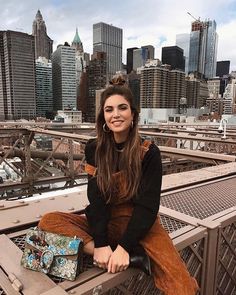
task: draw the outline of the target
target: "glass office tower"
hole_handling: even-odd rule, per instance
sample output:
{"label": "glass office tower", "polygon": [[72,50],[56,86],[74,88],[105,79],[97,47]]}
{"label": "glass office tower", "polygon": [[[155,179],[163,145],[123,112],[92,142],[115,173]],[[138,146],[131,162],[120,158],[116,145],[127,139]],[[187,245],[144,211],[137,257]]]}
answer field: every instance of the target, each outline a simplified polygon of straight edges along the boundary
{"label": "glass office tower", "polygon": [[218,36],[216,32],[216,21],[208,21],[202,22],[198,20],[192,23],[192,30],[190,34],[190,39],[189,60],[189,64],[188,73],[197,73],[201,76],[207,78],[212,78],[216,76],[217,49],[218,43]]}

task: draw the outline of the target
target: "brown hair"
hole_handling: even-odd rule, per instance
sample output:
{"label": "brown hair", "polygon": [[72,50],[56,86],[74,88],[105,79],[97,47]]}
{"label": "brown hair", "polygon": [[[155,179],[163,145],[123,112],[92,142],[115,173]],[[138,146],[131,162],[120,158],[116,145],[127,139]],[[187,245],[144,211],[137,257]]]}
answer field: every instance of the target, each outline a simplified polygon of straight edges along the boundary
{"label": "brown hair", "polygon": [[[97,136],[97,145],[95,158],[97,169],[97,182],[100,189],[109,203],[118,194],[116,177],[113,176],[117,169],[122,173],[122,184],[122,191],[120,186],[118,189],[120,194],[120,198],[127,200],[132,198],[137,192],[141,175],[141,147],[140,149],[141,141],[138,132],[138,119],[139,115],[134,103],[133,95],[129,88],[125,85],[125,81],[122,76],[117,76],[109,83],[112,84],[104,90],[101,96],[100,107],[96,122]],[[108,97],[118,94],[124,97],[129,103],[133,117],[133,126],[130,128],[129,135],[125,143],[123,152],[119,153],[116,151],[114,138],[112,132],[104,132],[103,127],[105,123],[104,112],[104,105]]]}

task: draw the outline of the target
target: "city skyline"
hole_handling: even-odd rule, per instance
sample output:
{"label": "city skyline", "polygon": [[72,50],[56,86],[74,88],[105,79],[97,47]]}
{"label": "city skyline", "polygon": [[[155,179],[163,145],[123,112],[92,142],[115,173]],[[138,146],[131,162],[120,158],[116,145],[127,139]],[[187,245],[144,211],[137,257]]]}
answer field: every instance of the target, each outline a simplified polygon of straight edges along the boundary
{"label": "city skyline", "polygon": [[1,3],[1,12],[0,10],[1,21],[0,30],[14,30],[32,34],[32,23],[39,8],[47,25],[47,33],[50,38],[54,40],[54,51],[58,44],[62,44],[66,41],[71,44],[77,27],[85,52],[92,53],[93,43],[92,37],[93,33],[92,27],[94,23],[103,22],[119,27],[123,29],[123,62],[126,62],[126,49],[130,47],[140,47],[144,45],[153,45],[155,48],[155,57],[161,59],[161,48],[165,46],[174,46],[175,42],[176,34],[186,33],[190,33],[191,28],[191,24],[194,19],[186,12],[190,12],[195,18],[215,20],[217,24],[217,32],[219,37],[217,61],[230,60],[231,64],[231,70],[236,70],[236,50],[234,50],[234,43],[236,39],[236,34],[235,30],[236,22],[236,0],[205,1],[201,0],[196,3],[195,1],[182,1],[180,5],[172,0],[167,1],[151,0],[148,3],[141,0],[135,0],[135,6],[133,0],[126,3],[122,2],[108,1],[92,1],[88,2],[83,0],[79,2],[74,0],[68,1],[57,0],[49,1],[44,0],[40,2],[40,7],[36,1],[24,1],[21,5],[17,4],[15,0]]}

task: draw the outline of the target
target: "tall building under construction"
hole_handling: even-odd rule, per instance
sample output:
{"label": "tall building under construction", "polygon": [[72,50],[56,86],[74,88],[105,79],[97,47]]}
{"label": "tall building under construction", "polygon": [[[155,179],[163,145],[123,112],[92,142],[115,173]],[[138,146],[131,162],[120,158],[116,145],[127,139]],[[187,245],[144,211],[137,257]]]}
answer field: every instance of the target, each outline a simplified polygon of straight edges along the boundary
{"label": "tall building under construction", "polygon": [[216,29],[216,22],[211,20],[205,21],[195,20],[192,25],[190,36],[189,61],[189,65],[188,69],[189,73],[197,73],[201,77],[207,78],[211,78],[215,77],[216,73],[217,54],[218,36]]}

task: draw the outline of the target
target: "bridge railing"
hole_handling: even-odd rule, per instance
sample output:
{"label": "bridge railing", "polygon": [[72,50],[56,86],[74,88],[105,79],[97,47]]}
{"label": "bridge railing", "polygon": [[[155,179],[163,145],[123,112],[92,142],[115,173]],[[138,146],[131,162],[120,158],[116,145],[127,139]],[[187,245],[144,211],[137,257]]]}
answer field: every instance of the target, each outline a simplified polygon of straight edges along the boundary
{"label": "bridge railing", "polygon": [[[192,276],[196,278],[200,288],[197,295],[234,295],[236,290],[236,205],[236,174],[196,185],[190,185],[181,189],[169,191],[162,194],[160,212],[160,221],[169,234]],[[37,222],[39,217],[48,211],[64,209],[69,212],[78,212],[83,209],[86,196],[75,194],[73,198],[69,195],[66,197],[43,199],[38,202],[29,202],[29,204],[18,204],[22,216],[18,220],[25,219],[23,223],[17,223],[9,222],[8,230],[1,229],[0,244],[0,249],[9,249],[4,254],[0,254],[0,291],[11,290],[12,286],[7,277],[13,272],[21,283],[22,287],[21,294],[82,294],[107,294],[111,295],[134,294],[149,294],[160,295],[160,291],[155,288],[153,280],[138,270],[132,269],[116,274],[110,274],[93,266],[91,258],[86,256],[83,271],[74,282],[53,280],[45,275],[26,270],[20,266],[20,260],[24,246],[24,236],[28,227]],[[13,200],[10,209],[2,210],[0,218],[3,225],[10,211],[15,220],[19,213]],[[80,206],[77,199],[81,198]],[[69,199],[72,205],[68,206]],[[34,216],[36,211],[38,215]]]}
{"label": "bridge railing", "polygon": [[[86,177],[83,172],[84,160],[84,147],[88,139],[94,137],[94,130],[92,135],[79,134],[45,129],[33,127],[24,128],[14,128],[0,129],[1,138],[0,157],[0,164],[7,166],[6,169],[9,170],[10,178],[15,178],[13,181],[7,180],[0,184],[0,189],[1,199],[10,199],[26,197],[39,193],[76,186],[86,182]],[[141,131],[141,135],[153,140],[160,148],[163,159],[163,170],[165,174],[196,169],[207,166],[236,161],[236,140],[232,139],[223,141],[219,139],[210,138],[185,135],[171,134]],[[42,137],[48,143],[42,144]],[[196,145],[196,149],[190,149]],[[11,161],[10,159],[16,159],[17,156],[17,160]]]}

